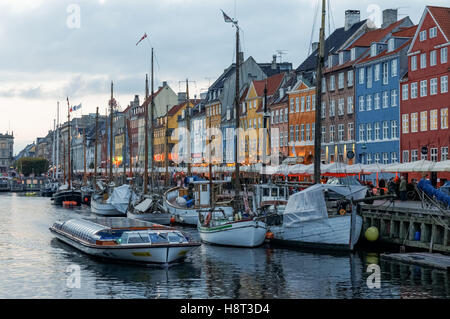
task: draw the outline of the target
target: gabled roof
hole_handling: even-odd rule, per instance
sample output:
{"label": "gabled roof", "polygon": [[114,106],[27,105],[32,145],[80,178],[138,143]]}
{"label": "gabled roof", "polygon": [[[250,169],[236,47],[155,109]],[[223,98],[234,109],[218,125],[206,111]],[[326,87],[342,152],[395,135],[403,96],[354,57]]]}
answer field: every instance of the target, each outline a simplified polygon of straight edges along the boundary
{"label": "gabled roof", "polygon": [[[168,115],[171,116],[175,115],[177,112],[185,106],[186,106],[186,101],[183,102],[174,106],[168,111]],[[198,104],[201,100],[199,99],[190,99],[189,102],[194,105]]]}
{"label": "gabled roof", "polygon": [[429,11],[436,22],[441,31],[444,35],[448,42],[449,41],[450,41],[450,8],[448,7],[427,6],[428,11]]}
{"label": "gabled roof", "polygon": [[267,85],[267,96],[269,96],[273,95],[275,91],[279,88],[285,76],[285,73],[279,73],[267,78],[263,80],[253,81],[253,85],[255,89],[256,93],[258,97],[264,96],[264,90]]}
{"label": "gabled roof", "polygon": [[[336,29],[325,41],[325,60],[330,53],[334,53],[353,35],[368,21],[364,20],[354,24],[351,28],[349,28],[346,32],[344,27]],[[296,72],[300,72],[312,70],[317,67],[317,59],[318,49],[317,49],[309,55],[300,65],[296,70]]]}
{"label": "gabled roof", "polygon": [[409,27],[400,27],[400,30],[392,34],[393,37],[413,37],[416,31],[418,26],[416,25]]}
{"label": "gabled roof", "polygon": [[[152,99],[152,95],[150,93],[150,96],[146,99],[142,105],[142,106],[149,105],[151,103]],[[161,91],[162,91],[164,87],[159,87],[159,89],[155,92],[154,92],[153,96],[156,98]]]}
{"label": "gabled roof", "polygon": [[392,55],[394,55],[406,47],[408,47],[411,43],[412,40],[410,39],[404,43],[396,49],[390,52],[388,52],[387,48],[379,53],[379,54],[373,57],[372,57],[369,55],[364,58],[360,60],[355,64],[360,64],[368,62],[375,60]]}

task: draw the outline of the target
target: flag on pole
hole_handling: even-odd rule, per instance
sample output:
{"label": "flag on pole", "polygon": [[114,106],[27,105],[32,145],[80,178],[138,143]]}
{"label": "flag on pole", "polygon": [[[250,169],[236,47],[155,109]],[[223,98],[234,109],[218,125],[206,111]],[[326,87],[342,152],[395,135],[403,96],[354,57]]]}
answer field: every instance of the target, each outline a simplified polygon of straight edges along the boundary
{"label": "flag on pole", "polygon": [[81,102],[79,105],[76,105],[71,107],[71,111],[76,111],[82,107],[82,106]]}
{"label": "flag on pole", "polygon": [[145,32],[144,34],[140,40],[136,43],[136,46],[143,40],[146,38],[147,38],[147,34]]}
{"label": "flag on pole", "polygon": [[223,10],[221,10],[223,14],[224,20],[226,23],[233,22],[234,22],[228,15],[227,16]]}

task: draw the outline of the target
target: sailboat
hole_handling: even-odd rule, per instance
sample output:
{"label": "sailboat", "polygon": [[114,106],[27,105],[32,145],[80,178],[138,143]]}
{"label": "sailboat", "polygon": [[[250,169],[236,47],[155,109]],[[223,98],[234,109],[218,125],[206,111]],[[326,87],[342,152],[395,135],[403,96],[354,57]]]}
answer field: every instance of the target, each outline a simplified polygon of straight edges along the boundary
{"label": "sailboat", "polygon": [[[76,190],[72,188],[71,177],[72,170],[71,159],[71,137],[70,114],[70,106],[68,97],[67,96],[68,112],[68,143],[67,147],[68,151],[67,150],[68,156],[68,165],[69,167],[67,176],[68,176],[67,184],[62,185],[53,195],[51,199],[54,205],[58,205],[62,206],[66,203],[70,203],[72,205],[80,206],[82,202],[82,195],[80,190]],[[65,181],[65,177],[64,175],[64,183]]]}
{"label": "sailboat", "polygon": [[[236,29],[236,83],[235,102],[236,117],[235,154],[235,196],[233,199],[233,204],[232,217],[228,217],[223,209],[214,207],[204,210],[199,210],[197,227],[201,240],[206,243],[218,245],[241,247],[256,247],[262,245],[266,237],[267,229],[263,216],[258,216],[249,208],[247,193],[243,193],[243,206],[240,199],[241,191],[238,156],[238,130],[240,123],[239,114],[239,98],[240,94],[239,85],[239,70],[240,66],[239,55],[239,27],[237,21],[233,20],[223,13],[225,22],[232,22]],[[214,203],[214,198],[212,176],[212,162],[210,153],[210,161],[209,165],[210,169],[209,183],[211,192],[210,195],[210,204]]]}
{"label": "sailboat", "polygon": [[324,63],[324,39],[325,17],[325,0],[322,0],[322,17],[320,33],[318,61],[316,81],[316,95],[315,132],[314,177],[315,185],[311,186],[300,192],[290,196],[286,205],[275,214],[268,216],[267,220],[270,230],[270,237],[273,241],[289,245],[340,250],[353,250],[359,238],[362,227],[362,217],[357,214],[357,202],[365,199],[367,188],[361,185],[342,185],[320,184],[321,125],[322,86],[322,70]]}
{"label": "sailboat", "polygon": [[110,107],[110,149],[109,160],[110,164],[109,171],[109,182],[106,187],[99,182],[97,184],[99,191],[91,197],[91,212],[104,216],[122,216],[126,215],[126,211],[132,194],[130,187],[126,184],[116,188],[113,182],[112,157],[113,141],[113,108],[115,104],[115,101],[113,97],[113,84],[111,81],[111,98],[109,103]]}

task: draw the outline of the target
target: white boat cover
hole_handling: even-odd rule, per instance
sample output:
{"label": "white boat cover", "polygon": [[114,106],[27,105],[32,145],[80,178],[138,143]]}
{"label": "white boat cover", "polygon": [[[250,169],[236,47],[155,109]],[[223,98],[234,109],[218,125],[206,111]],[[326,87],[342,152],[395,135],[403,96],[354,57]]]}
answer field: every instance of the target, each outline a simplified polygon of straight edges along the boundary
{"label": "white boat cover", "polygon": [[140,203],[134,207],[135,211],[140,212],[146,212],[151,206],[153,202],[153,200],[151,198],[147,198]]}
{"label": "white boat cover", "polygon": [[316,184],[290,196],[283,214],[283,223],[285,227],[294,227],[298,223],[321,219],[328,219],[327,207],[325,200],[324,191],[331,190],[340,194],[348,198],[352,197],[356,199],[364,198],[367,189],[365,186],[349,185],[351,186],[338,185]]}
{"label": "white boat cover", "polygon": [[113,192],[109,198],[107,199],[106,203],[110,204],[119,211],[123,213],[126,213],[130,200],[131,194],[131,190],[129,185],[126,184],[119,187],[114,188]]}

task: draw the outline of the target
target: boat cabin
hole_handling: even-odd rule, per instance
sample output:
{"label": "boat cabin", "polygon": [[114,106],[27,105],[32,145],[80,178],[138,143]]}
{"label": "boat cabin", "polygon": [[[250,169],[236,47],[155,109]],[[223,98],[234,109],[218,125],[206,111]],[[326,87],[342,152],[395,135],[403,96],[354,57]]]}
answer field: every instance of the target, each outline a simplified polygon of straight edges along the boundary
{"label": "boat cabin", "polygon": [[[180,187],[178,190],[178,197],[184,198],[186,201],[186,207],[191,208],[204,208],[211,207],[210,202],[210,186],[211,186],[209,181],[194,181],[189,183],[187,188]],[[215,202],[218,201],[231,200],[231,194],[226,194],[225,187],[228,182],[224,181],[213,181],[213,197]]]}

